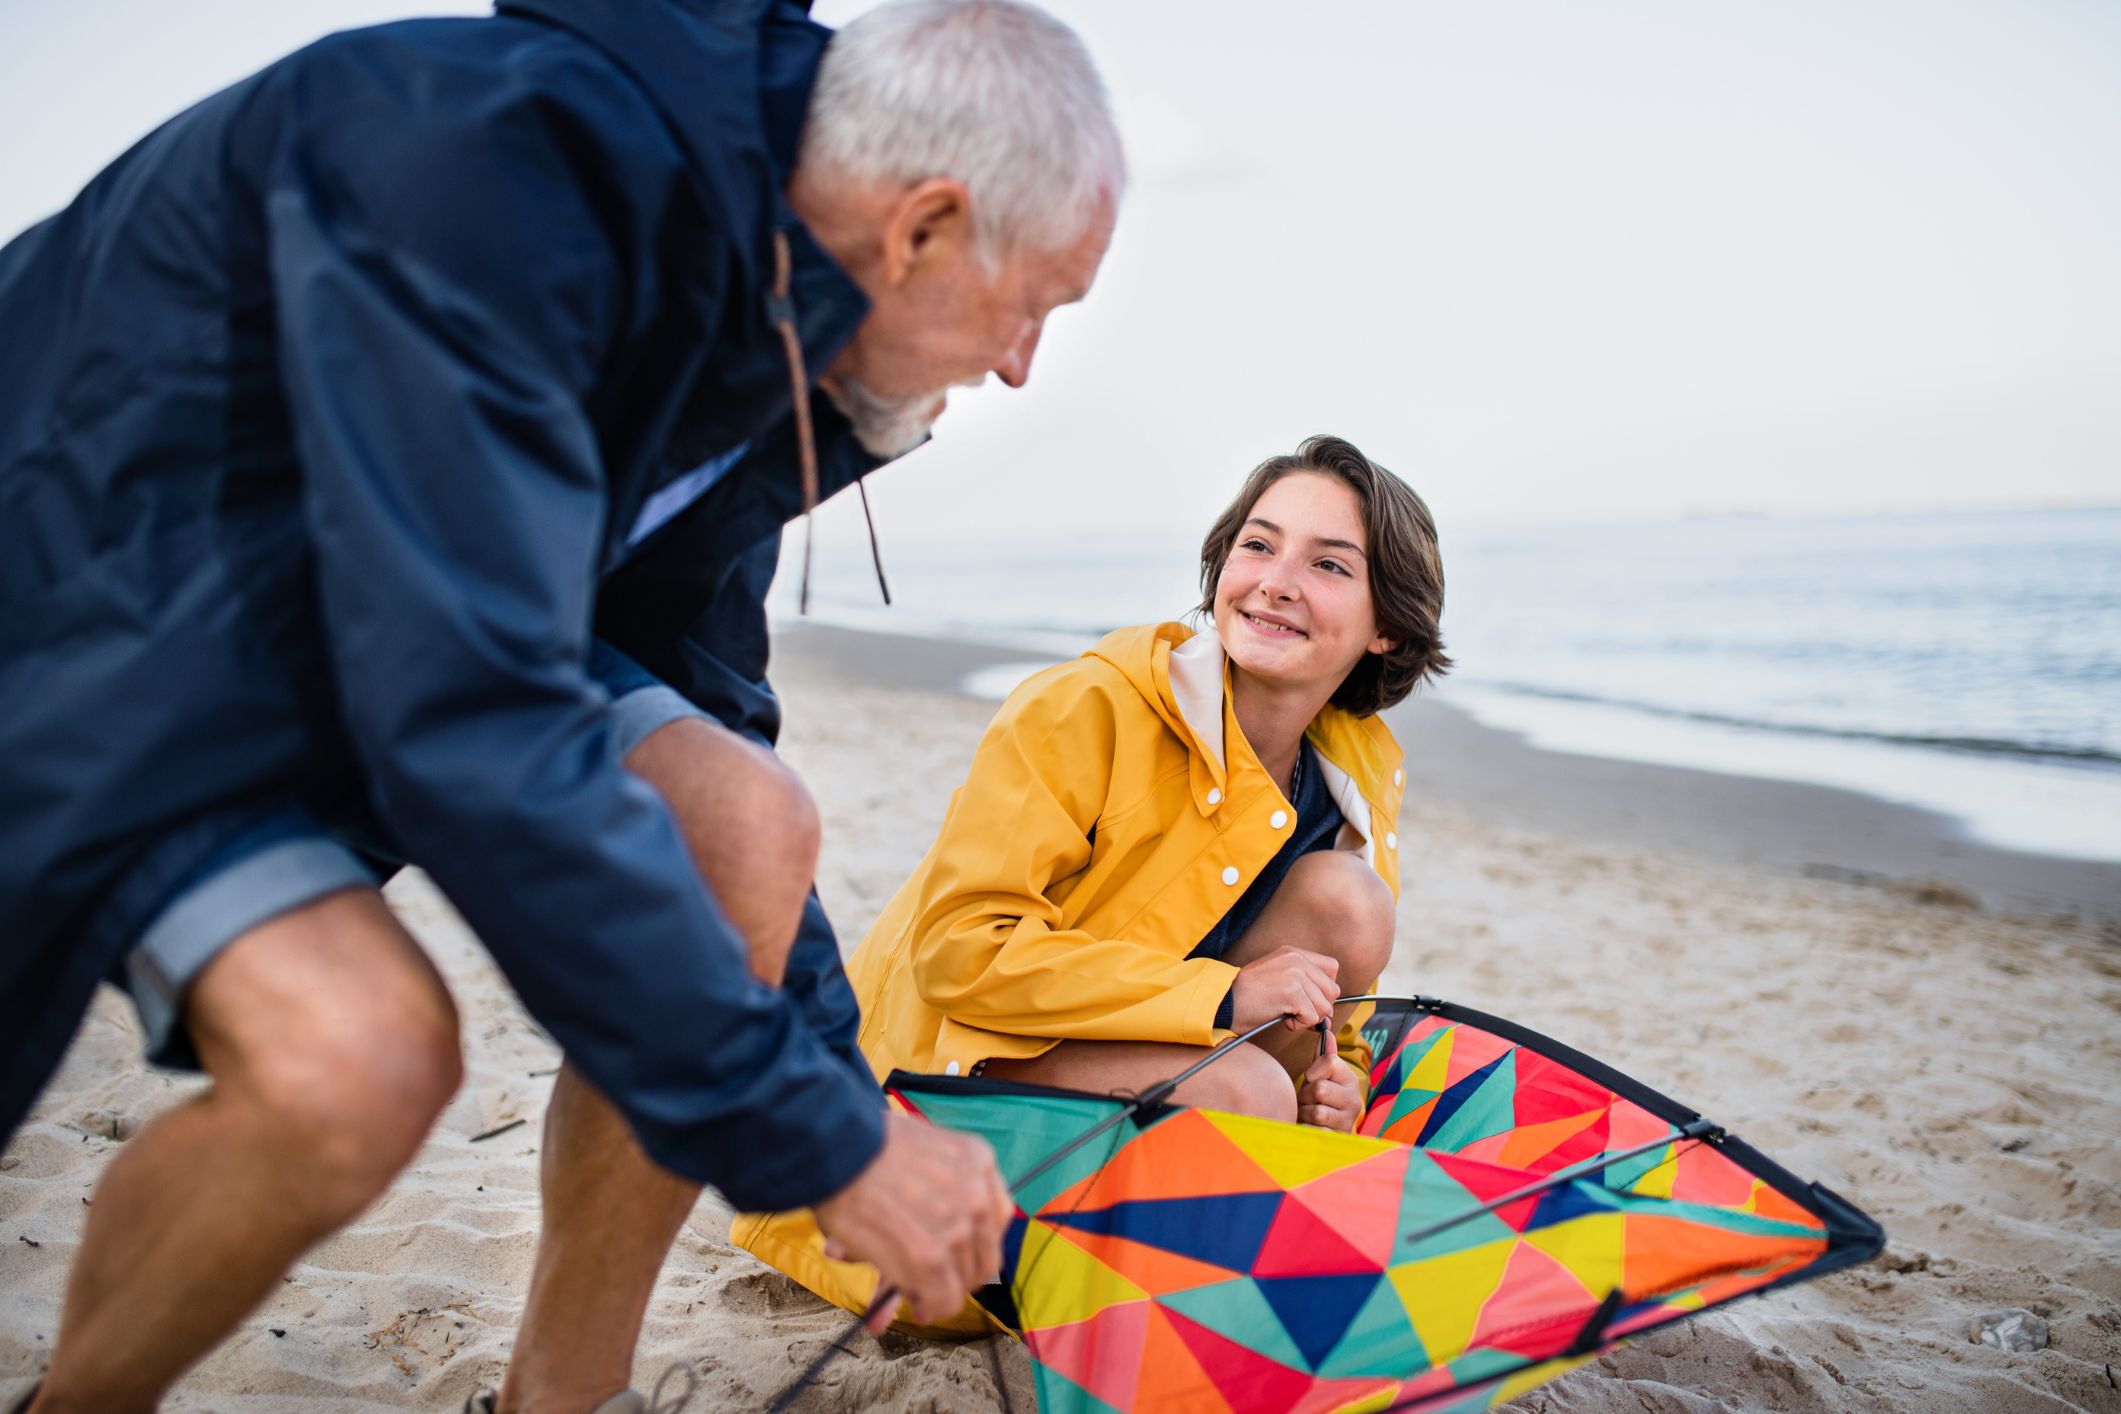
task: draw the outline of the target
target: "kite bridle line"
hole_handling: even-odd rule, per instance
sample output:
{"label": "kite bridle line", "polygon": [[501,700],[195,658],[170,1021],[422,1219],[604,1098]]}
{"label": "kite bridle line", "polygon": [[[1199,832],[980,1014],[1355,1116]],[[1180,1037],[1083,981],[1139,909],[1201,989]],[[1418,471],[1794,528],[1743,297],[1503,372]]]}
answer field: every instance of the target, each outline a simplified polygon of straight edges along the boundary
{"label": "kite bridle line", "polygon": [[[1238,1047],[1294,1018],[1286,1013],[1226,1039],[1185,1069],[1133,1096],[1111,1095],[1122,1102],[1119,1110],[1049,1153],[1008,1184],[1012,1195],[1099,1137],[1142,1111],[1164,1104],[1180,1085]],[[1585,1161],[1493,1199],[1455,1213],[1407,1234],[1404,1240],[1412,1244],[1507,1206],[1681,1141],[1717,1142],[1725,1132],[1708,1120],[1697,1117],[1672,1133],[1621,1152]],[[783,1414],[830,1361],[849,1346],[875,1310],[896,1304],[901,1294],[895,1286],[883,1286],[872,1296],[868,1310],[854,1319],[777,1397],[767,1414]],[[1404,1001],[1421,1011],[1436,1012],[1443,1004],[1439,999],[1420,995],[1365,994],[1336,999],[1335,1007],[1385,1001]],[[994,1363],[997,1388],[1005,1409],[1011,1407],[997,1359]],[[1320,1021],[1322,1055],[1326,1050],[1325,1021]]]}

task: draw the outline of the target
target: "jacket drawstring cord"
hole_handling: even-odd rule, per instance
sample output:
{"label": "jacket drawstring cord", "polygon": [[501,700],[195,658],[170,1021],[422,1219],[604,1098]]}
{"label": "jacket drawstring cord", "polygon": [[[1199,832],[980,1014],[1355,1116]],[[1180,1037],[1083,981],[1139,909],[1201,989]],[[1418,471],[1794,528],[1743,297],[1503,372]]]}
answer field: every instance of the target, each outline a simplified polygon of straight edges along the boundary
{"label": "jacket drawstring cord", "polygon": [[[792,292],[792,258],[786,233],[778,228],[772,233],[776,277],[768,296],[768,315],[780,333],[791,381],[792,403],[796,422],[802,490],[805,541],[798,613],[808,614],[814,543],[814,512],[820,495],[820,475],[810,407],[810,388],[804,356],[796,326]],[[892,601],[881,561],[880,548],[864,482],[857,480],[872,552],[872,558],[884,602],[888,606]]]}
{"label": "jacket drawstring cord", "polygon": [[856,483],[866,521],[873,563],[883,601],[887,607],[891,605],[892,599],[881,561],[880,546],[866,491],[866,479],[858,479]]}

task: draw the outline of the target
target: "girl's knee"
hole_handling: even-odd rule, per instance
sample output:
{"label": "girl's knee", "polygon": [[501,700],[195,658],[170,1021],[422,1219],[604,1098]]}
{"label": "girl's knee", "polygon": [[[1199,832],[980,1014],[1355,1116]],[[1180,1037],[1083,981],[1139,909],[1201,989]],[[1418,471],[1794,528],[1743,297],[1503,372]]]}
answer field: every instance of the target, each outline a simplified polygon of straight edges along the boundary
{"label": "girl's knee", "polygon": [[1315,920],[1316,949],[1339,960],[1344,992],[1350,983],[1366,987],[1380,975],[1390,956],[1396,924],[1396,902],[1388,885],[1358,854],[1334,850],[1308,854],[1294,864],[1283,888],[1295,887],[1303,912]]}

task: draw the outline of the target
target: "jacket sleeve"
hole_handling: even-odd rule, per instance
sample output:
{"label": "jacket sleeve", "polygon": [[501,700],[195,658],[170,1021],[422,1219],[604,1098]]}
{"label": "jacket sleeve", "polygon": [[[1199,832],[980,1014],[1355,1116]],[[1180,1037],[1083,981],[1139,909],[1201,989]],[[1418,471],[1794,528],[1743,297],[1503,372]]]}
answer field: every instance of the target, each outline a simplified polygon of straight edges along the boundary
{"label": "jacket sleeve", "polygon": [[[777,567],[781,542],[777,531],[733,559],[709,600],[680,632],[658,635],[655,609],[688,587],[674,583],[663,593],[626,583],[600,607],[598,623],[608,639],[624,644],[653,673],[721,725],[769,749],[775,745],[781,725],[780,705],[766,675],[770,644],[765,604]],[[781,989],[795,1001],[807,1025],[865,1087],[874,1088],[875,1080],[858,1047],[860,1011],[846,977],[835,932],[814,890],[808,899],[786,966]]]}
{"label": "jacket sleeve", "polygon": [[1118,727],[1108,700],[1065,673],[1033,680],[1018,690],[989,728],[934,847],[910,953],[916,987],[925,1002],[962,1024],[1006,1033],[1063,1039],[1143,1040],[1206,1044],[1215,1040],[1215,1015],[1238,970],[1218,960],[1178,958],[1151,946],[1064,927],[1054,886],[1089,866]]}
{"label": "jacket sleeve", "polygon": [[750,978],[738,938],[703,884],[658,796],[620,768],[585,662],[605,500],[599,446],[583,406],[611,338],[625,256],[613,247],[626,213],[590,208],[583,175],[564,170],[563,145],[503,112],[472,126],[346,116],[336,150],[321,136],[280,174],[266,200],[282,379],[290,406],[321,610],[344,721],[382,821],[461,909],[539,1022],[624,1115],[659,1164],[719,1188],[740,1208],[808,1203],[839,1190],[881,1144],[880,1101],[808,1029],[795,1002]]}

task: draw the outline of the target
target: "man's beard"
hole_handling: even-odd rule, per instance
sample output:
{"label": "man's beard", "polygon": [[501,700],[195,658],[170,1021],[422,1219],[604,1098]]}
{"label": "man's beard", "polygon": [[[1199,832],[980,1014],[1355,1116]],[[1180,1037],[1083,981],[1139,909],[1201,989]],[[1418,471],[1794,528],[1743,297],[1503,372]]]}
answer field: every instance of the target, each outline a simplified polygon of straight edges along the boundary
{"label": "man's beard", "polygon": [[919,445],[927,436],[937,416],[936,404],[944,395],[940,392],[929,392],[896,399],[880,397],[852,376],[841,376],[822,385],[831,401],[849,420],[858,442],[871,454],[885,459],[895,458]]}
{"label": "man's beard", "polygon": [[[948,390],[931,391],[902,398],[881,398],[852,376],[841,376],[821,385],[832,402],[849,420],[858,442],[871,454],[886,459],[897,457],[922,444],[939,415]],[[978,380],[955,386],[977,386]]]}

